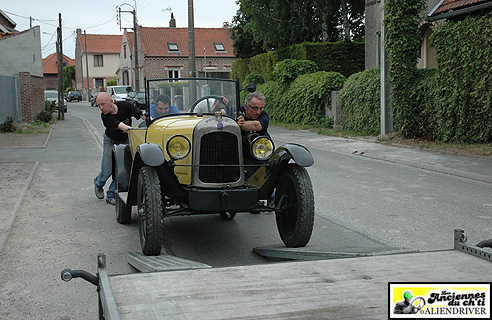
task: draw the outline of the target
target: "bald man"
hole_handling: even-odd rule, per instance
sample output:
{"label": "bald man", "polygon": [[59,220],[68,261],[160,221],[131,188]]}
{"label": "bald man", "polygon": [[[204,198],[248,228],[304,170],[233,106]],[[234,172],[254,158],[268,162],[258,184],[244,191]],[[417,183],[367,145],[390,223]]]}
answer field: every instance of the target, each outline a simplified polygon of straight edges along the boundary
{"label": "bald man", "polygon": [[[96,99],[97,105],[101,111],[101,118],[106,129],[104,136],[103,154],[101,167],[101,171],[94,180],[96,198],[100,199],[104,199],[104,192],[103,188],[107,180],[112,174],[112,151],[113,145],[117,145],[121,143],[128,143],[128,139],[127,130],[131,128],[131,117],[146,119],[145,118],[144,112],[130,103],[125,101],[120,101],[114,102],[111,98],[109,94],[105,92],[101,92]],[[115,205],[115,185],[113,180],[108,190],[106,196],[106,203]]]}

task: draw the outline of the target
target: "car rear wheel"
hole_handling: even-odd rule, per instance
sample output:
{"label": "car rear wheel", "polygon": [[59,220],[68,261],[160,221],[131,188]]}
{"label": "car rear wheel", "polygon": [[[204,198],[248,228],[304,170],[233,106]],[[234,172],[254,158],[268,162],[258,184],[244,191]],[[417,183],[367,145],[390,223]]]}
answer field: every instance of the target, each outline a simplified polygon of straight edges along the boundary
{"label": "car rear wheel", "polygon": [[[127,224],[131,222],[131,206],[127,206],[124,201],[120,198],[119,193],[120,193],[118,179],[118,169],[116,165],[115,167],[115,174],[113,178],[115,181],[115,201],[116,220],[121,224]],[[114,154],[113,157],[115,156]]]}
{"label": "car rear wheel", "polygon": [[312,184],[307,170],[297,164],[293,163],[288,165],[280,175],[277,184],[275,196],[275,202],[277,206],[280,202],[280,211],[276,212],[277,227],[281,238],[284,244],[288,247],[304,247],[309,241],[312,233],[314,221],[314,196]]}
{"label": "car rear wheel", "polygon": [[143,254],[148,256],[153,255],[159,255],[162,249],[163,233],[163,216],[165,208],[162,202],[161,190],[160,186],[159,177],[156,169],[152,167],[144,167],[140,169],[137,186],[137,196],[138,218],[140,241]]}

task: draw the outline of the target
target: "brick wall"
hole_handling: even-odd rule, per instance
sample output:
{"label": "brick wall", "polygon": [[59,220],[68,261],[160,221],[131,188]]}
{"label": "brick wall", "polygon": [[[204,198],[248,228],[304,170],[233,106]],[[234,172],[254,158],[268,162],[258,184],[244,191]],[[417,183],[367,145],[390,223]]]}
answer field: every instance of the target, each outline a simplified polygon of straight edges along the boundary
{"label": "brick wall", "polygon": [[32,122],[39,113],[45,109],[44,104],[44,82],[42,77],[33,76],[28,72],[19,72],[19,82],[21,101],[21,114],[22,112],[21,121],[24,122]]}

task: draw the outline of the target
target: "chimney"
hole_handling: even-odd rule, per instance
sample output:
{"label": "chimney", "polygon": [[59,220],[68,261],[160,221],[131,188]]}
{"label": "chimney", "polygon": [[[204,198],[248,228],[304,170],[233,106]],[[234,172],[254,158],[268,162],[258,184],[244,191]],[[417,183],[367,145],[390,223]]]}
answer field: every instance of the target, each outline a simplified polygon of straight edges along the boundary
{"label": "chimney", "polygon": [[171,18],[169,22],[169,27],[171,28],[175,28],[176,26],[176,21],[172,12],[171,13]]}

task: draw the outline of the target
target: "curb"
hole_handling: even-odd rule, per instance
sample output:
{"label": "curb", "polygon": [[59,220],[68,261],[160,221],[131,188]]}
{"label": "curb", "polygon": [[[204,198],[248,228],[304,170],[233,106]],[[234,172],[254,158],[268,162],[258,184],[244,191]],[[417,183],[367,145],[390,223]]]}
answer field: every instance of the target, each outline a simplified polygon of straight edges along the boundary
{"label": "curb", "polygon": [[38,167],[39,165],[39,161],[36,161],[27,180],[13,209],[10,216],[10,221],[6,224],[6,229],[0,230],[0,253],[2,253],[5,246],[8,240],[10,234],[18,212],[29,189],[31,185]]}

